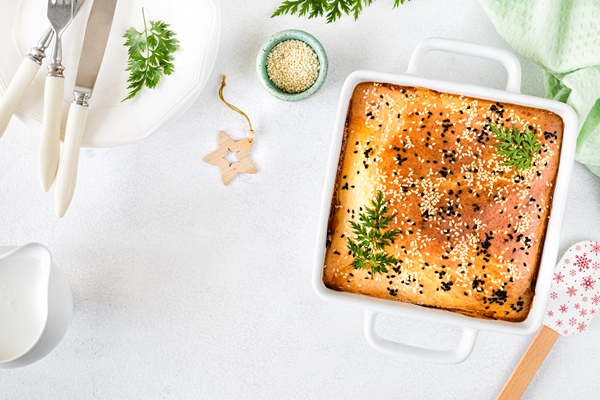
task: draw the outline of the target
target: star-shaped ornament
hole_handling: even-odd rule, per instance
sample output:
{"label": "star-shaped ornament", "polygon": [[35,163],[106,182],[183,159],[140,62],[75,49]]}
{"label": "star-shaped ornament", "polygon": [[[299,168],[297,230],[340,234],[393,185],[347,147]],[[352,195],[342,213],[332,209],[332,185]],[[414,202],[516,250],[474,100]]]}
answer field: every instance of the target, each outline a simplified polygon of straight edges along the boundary
{"label": "star-shaped ornament", "polygon": [[[220,130],[218,144],[218,149],[204,157],[204,162],[217,166],[221,169],[223,184],[228,185],[238,173],[244,173],[253,174],[258,171],[248,157],[250,151],[253,145],[253,140],[249,138],[236,141],[231,138],[226,132]],[[236,153],[237,157],[237,161],[230,161],[227,159],[231,157],[230,153]]]}

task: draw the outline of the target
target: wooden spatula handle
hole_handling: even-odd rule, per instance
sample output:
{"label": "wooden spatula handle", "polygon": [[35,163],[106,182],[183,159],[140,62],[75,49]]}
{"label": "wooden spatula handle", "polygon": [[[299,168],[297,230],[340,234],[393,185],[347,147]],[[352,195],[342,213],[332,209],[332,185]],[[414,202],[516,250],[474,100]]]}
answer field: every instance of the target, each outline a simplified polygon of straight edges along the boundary
{"label": "wooden spatula handle", "polygon": [[496,399],[498,400],[508,400],[519,399],[527,388],[531,380],[534,376],[559,336],[557,332],[543,324],[542,327],[538,332],[524,354]]}

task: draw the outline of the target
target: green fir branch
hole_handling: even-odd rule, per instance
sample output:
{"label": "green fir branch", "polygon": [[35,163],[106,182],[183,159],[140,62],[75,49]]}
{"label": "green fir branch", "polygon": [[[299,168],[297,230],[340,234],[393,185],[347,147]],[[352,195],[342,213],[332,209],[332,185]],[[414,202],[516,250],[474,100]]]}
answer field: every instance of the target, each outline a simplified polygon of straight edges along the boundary
{"label": "green fir branch", "polygon": [[[276,10],[271,17],[286,15],[297,15],[300,17],[308,16],[309,19],[325,16],[327,23],[332,23],[339,19],[344,15],[352,15],[356,21],[364,9],[372,4],[375,0],[285,0]],[[394,0],[393,9],[410,0]]]}
{"label": "green fir branch", "polygon": [[388,202],[384,200],[382,191],[378,191],[374,200],[371,201],[371,206],[364,205],[365,211],[358,214],[358,222],[350,220],[349,223],[352,229],[354,238],[347,237],[347,247],[351,252],[354,258],[350,265],[357,270],[370,269],[372,280],[377,273],[388,273],[388,268],[392,267],[398,263],[398,259],[387,253],[387,247],[391,246],[396,238],[402,231],[394,229],[389,229],[392,222],[397,214],[389,214],[389,209]]}
{"label": "green fir branch", "polygon": [[394,4],[393,7],[394,9],[400,6],[400,5],[405,3],[405,1],[411,1],[409,0],[394,0]]}

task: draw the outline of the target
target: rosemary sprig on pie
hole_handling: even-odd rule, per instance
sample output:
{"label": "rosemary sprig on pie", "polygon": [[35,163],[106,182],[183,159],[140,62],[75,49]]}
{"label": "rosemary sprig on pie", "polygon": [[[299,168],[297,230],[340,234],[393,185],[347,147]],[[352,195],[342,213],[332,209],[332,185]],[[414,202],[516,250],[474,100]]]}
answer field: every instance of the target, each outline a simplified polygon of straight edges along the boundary
{"label": "rosemary sprig on pie", "polygon": [[497,154],[505,158],[504,165],[517,168],[519,170],[524,170],[531,167],[534,155],[540,150],[542,145],[537,139],[536,135],[527,126],[522,133],[515,125],[511,129],[507,127],[498,127],[490,123],[488,123],[498,142],[494,145],[500,148]]}
{"label": "rosemary sprig on pie", "polygon": [[353,232],[354,238],[347,237],[347,247],[355,258],[351,264],[356,270],[369,269],[371,273],[372,280],[377,273],[387,273],[389,267],[392,267],[398,263],[398,259],[392,255],[388,254],[386,248],[392,244],[394,240],[402,231],[389,228],[396,214],[389,214],[389,208],[382,192],[378,191],[374,200],[371,201],[371,207],[364,206],[365,211],[358,214],[358,222],[350,220],[349,222]]}

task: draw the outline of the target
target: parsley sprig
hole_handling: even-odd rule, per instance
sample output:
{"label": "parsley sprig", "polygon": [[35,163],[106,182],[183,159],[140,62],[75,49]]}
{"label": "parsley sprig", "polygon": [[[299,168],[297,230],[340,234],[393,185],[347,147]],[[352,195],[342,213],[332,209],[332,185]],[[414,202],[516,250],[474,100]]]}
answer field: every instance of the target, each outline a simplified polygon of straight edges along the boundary
{"label": "parsley sprig", "polygon": [[389,207],[383,197],[383,193],[378,191],[374,200],[371,201],[371,207],[365,206],[365,211],[358,214],[358,222],[349,220],[355,238],[348,237],[347,242],[347,247],[355,258],[351,264],[356,269],[370,269],[371,273],[372,280],[376,273],[388,273],[388,267],[392,267],[398,263],[398,259],[394,256],[388,254],[386,248],[392,244],[395,239],[402,231],[394,229],[388,229],[396,214],[389,215]]}
{"label": "parsley sprig", "polygon": [[[307,15],[309,19],[325,16],[328,24],[342,17],[343,14],[352,15],[356,20],[365,7],[370,6],[375,0],[285,0],[273,14],[272,17],[288,14],[292,15],[297,13],[300,18]],[[395,8],[409,0],[394,0],[393,8]]]}
{"label": "parsley sprig", "polygon": [[179,41],[176,37],[176,33],[169,29],[170,25],[162,21],[149,21],[149,28],[146,19],[144,9],[142,7],[142,13],[144,25],[144,30],[140,32],[133,27],[129,27],[123,36],[126,40],[124,45],[128,47],[128,65],[125,71],[131,71],[128,79],[129,87],[128,85],[129,94],[123,101],[131,99],[145,86],[151,89],[155,88],[163,75],[170,75],[174,70],[174,58],[172,54],[179,49]]}
{"label": "parsley sprig", "polygon": [[501,149],[496,153],[505,158],[504,165],[517,168],[519,170],[524,170],[531,167],[534,155],[540,150],[542,145],[537,139],[536,135],[527,126],[523,133],[515,126],[511,129],[507,127],[498,127],[490,123],[488,123],[496,138],[499,142],[494,145]]}

